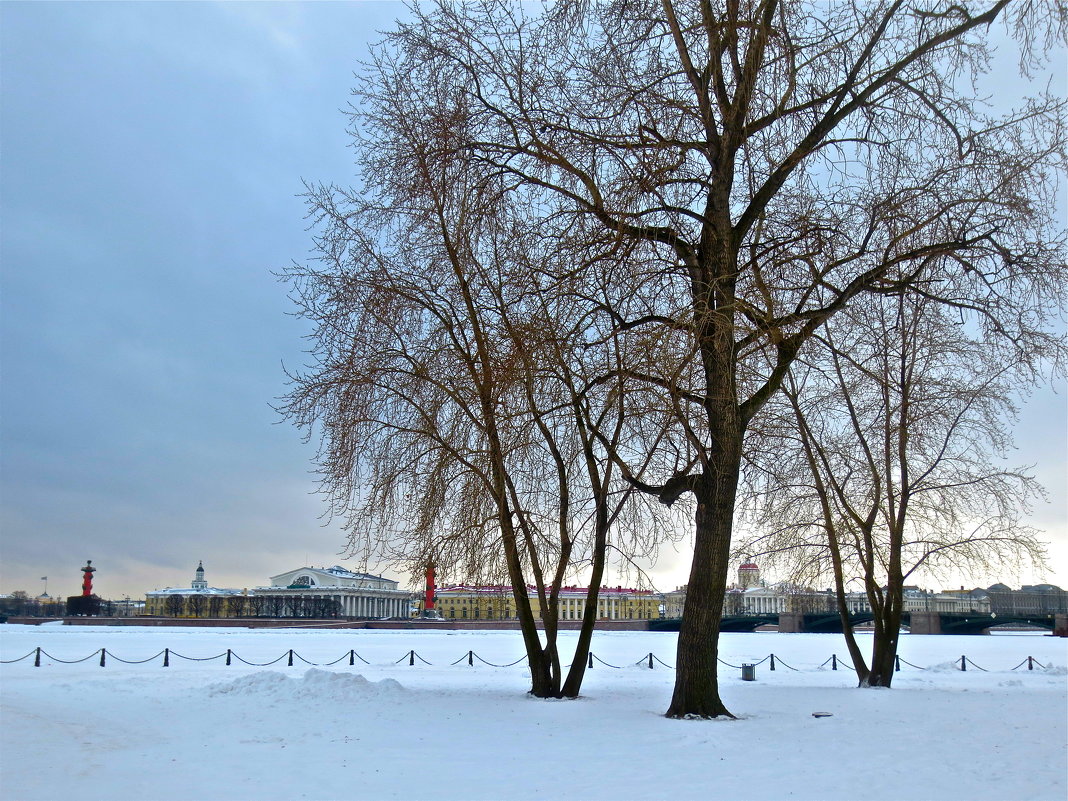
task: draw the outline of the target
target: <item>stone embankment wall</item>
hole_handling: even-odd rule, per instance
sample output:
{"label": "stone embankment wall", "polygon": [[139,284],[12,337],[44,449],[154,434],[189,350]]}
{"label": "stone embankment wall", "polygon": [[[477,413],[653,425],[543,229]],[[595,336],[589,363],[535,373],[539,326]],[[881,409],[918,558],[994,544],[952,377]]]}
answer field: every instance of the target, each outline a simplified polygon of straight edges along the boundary
{"label": "stone embankment wall", "polygon": [[[179,618],[137,616],[133,617],[70,617],[62,619],[65,625],[119,626],[233,627],[250,628],[324,628],[369,629],[494,630],[519,630],[518,621],[482,621],[366,620],[323,620],[280,618]],[[597,622],[596,628],[603,631],[648,630],[649,620],[632,620],[620,621],[604,620]],[[8,623],[33,625],[60,620],[56,618],[11,617]],[[559,630],[579,630],[580,621],[560,621]]]}

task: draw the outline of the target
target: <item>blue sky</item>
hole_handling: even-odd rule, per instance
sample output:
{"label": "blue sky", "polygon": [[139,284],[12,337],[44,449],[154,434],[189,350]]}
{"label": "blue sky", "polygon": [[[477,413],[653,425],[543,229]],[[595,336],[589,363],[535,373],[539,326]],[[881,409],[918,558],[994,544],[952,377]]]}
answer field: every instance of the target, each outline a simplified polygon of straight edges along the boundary
{"label": "blue sky", "polygon": [[[303,330],[272,271],[308,257],[311,245],[301,200],[302,180],[349,182],[354,172],[343,110],[365,47],[405,9],[399,3],[133,3],[1,2],[0,230],[0,591],[44,589],[61,597],[78,591],[81,565],[93,558],[99,594],[114,598],[187,583],[201,558],[213,586],[248,587],[303,563],[334,564],[345,541],[337,526],[323,526],[311,463],[313,451],[270,407],[284,389],[283,365],[300,364]],[[1033,517],[1055,542],[1053,579],[1068,586],[1068,556],[1065,499],[1065,398],[1043,391],[1023,411],[1018,462],[1035,463],[1054,500]],[[685,581],[688,553],[666,558],[654,574],[667,590]]]}

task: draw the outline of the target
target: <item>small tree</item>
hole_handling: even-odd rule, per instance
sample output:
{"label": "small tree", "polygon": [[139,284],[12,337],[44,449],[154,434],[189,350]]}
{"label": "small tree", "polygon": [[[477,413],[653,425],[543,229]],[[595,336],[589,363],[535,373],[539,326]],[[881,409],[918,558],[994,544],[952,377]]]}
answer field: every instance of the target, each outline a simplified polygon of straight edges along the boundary
{"label": "small tree", "polygon": [[265,616],[279,618],[285,616],[286,598],[282,596],[274,595],[264,597],[263,613]]}
{"label": "small tree", "polygon": [[26,591],[20,590],[15,590],[10,594],[10,598],[3,600],[4,610],[7,614],[19,616],[24,616],[29,614],[32,607],[30,596]]}
{"label": "small tree", "polygon": [[225,613],[228,617],[239,618],[244,617],[248,612],[250,597],[243,595],[232,595],[225,598]]}
{"label": "small tree", "polygon": [[[1013,416],[1013,374],[1023,365],[1014,350],[974,336],[975,329],[950,315],[942,305],[921,297],[902,295],[860,303],[828,325],[793,371],[784,391],[788,415],[776,443],[777,461],[769,461],[763,523],[776,532],[763,542],[811,565],[814,551],[833,574],[846,640],[861,686],[891,687],[904,603],[904,586],[917,571],[978,570],[996,564],[1004,568],[1022,560],[1041,564],[1045,553],[1033,530],[1018,521],[1040,489],[1025,470],[1006,467],[996,458],[1012,444],[1006,426]],[[874,615],[873,652],[868,663],[850,629],[845,594],[849,580],[858,578]],[[805,539],[818,531],[821,538]]]}
{"label": "small tree", "polygon": [[268,599],[264,597],[256,595],[251,595],[246,600],[245,608],[247,614],[254,617],[261,617],[267,614]]}
{"label": "small tree", "polygon": [[198,593],[189,595],[187,601],[186,606],[189,613],[198,619],[205,612],[207,607],[208,597]]}
{"label": "small tree", "polygon": [[185,597],[179,594],[169,594],[164,604],[165,613],[169,616],[174,617],[182,617],[186,604]]}

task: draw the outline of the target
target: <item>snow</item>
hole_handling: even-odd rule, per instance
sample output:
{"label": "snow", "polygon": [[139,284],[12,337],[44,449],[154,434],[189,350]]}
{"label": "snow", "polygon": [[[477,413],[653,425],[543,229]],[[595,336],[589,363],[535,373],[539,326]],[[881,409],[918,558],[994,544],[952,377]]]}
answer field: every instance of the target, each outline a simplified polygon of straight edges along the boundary
{"label": "snow", "polygon": [[[902,665],[891,690],[857,690],[852,672],[819,665],[846,652],[840,635],[756,633],[722,635],[721,658],[735,666],[777,655],[775,672],[766,660],[756,668],[756,682],[743,682],[736,667],[720,667],[721,692],[738,720],[669,720],[664,717],[675,673],[646,655],[674,665],[675,633],[597,632],[592,648],[597,660],[577,702],[530,699],[524,664],[497,668],[524,655],[518,632],[428,630],[195,629],[0,625],[0,659],[17,659],[40,647],[52,657],[1,665],[0,799],[6,801],[203,799],[210,801],[317,799],[820,799],[1054,800],[1066,798],[1067,640],[1034,634],[1003,636],[902,636],[901,657],[927,671]],[[249,662],[280,660],[265,668],[224,661],[226,650]],[[172,653],[166,669],[161,656],[137,666],[118,662],[148,659],[168,647]],[[88,656],[104,647],[107,667],[99,667],[99,654],[77,664],[58,663]],[[1030,656],[1049,669],[1011,669]],[[368,662],[348,666],[350,648]],[[574,633],[564,632],[564,648],[573,648]],[[961,654],[969,659],[967,672],[959,671]]]}

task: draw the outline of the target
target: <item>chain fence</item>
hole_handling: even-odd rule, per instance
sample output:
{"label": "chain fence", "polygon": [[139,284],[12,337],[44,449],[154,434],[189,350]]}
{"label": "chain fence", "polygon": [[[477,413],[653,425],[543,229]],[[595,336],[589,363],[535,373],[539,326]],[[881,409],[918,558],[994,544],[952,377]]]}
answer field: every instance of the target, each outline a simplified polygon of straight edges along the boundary
{"label": "chain fence", "polygon": [[[316,667],[330,667],[347,660],[348,666],[355,666],[357,660],[366,665],[373,663],[352,649],[330,662],[315,662],[291,649],[269,662],[249,661],[228,648],[225,652],[207,657],[197,657],[182,654],[167,648],[148,658],[133,660],[121,658],[103,647],[80,659],[61,659],[38,647],[18,659],[0,660],[0,664],[15,664],[33,658],[35,667],[42,667],[42,658],[58,664],[77,664],[99,657],[99,667],[106,667],[108,657],[123,664],[134,665],[146,664],[162,658],[162,667],[170,667],[172,659],[194,662],[210,662],[223,659],[228,667],[235,661],[251,667],[267,667],[286,660],[286,665],[292,667],[297,660],[306,665]],[[617,670],[633,667],[644,667],[652,671],[658,665],[670,670],[676,668],[650,651],[635,662],[621,665],[612,664],[591,651],[586,654],[587,669],[594,669],[597,665]],[[799,673],[801,669],[788,664],[773,652],[759,661],[737,665],[719,658],[718,663],[731,668],[744,670],[768,663],[770,672],[782,667]],[[509,668],[527,660],[526,655],[506,664],[490,661],[470,650],[448,666],[456,666],[462,663],[474,668],[476,662],[494,668]],[[856,670],[851,660],[833,654],[814,670],[823,670],[830,666],[830,670]],[[398,665],[406,661],[411,668],[419,663],[429,666],[435,665],[412,649],[395,661],[387,664]],[[979,665],[964,654],[950,664],[963,673],[970,667],[983,672],[992,672],[987,668]],[[1052,667],[1029,655],[1008,672],[1019,670],[1026,665],[1028,670],[1048,670]],[[901,671],[903,665],[918,670],[929,670],[933,668],[916,665],[895,655],[895,672]]]}

